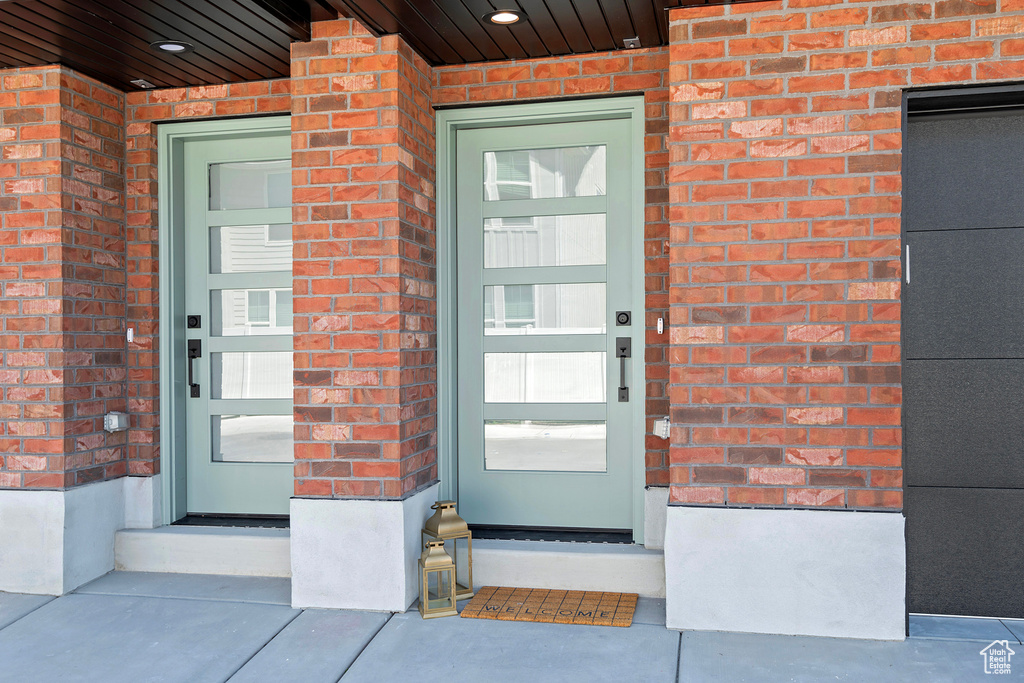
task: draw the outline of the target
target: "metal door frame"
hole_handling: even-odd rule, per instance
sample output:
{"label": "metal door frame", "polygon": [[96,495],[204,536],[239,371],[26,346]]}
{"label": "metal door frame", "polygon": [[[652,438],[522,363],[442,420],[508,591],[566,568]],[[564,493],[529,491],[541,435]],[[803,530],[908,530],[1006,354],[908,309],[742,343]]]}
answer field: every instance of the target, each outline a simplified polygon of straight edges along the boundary
{"label": "metal door frame", "polygon": [[184,267],[186,259],[184,248],[184,146],[186,141],[207,139],[242,138],[261,133],[291,133],[290,115],[158,124],[157,132],[158,176],[158,194],[159,332],[159,375],[160,465],[162,496],[162,522],[168,525],[186,515],[186,441],[184,437],[185,420],[183,380],[185,370],[184,345]]}
{"label": "metal door frame", "polygon": [[454,499],[458,490],[457,445],[457,348],[455,228],[455,148],[457,131],[463,129],[607,119],[630,119],[633,188],[631,232],[634,246],[632,267],[634,324],[630,331],[633,347],[630,386],[636,387],[639,400],[633,401],[632,467],[633,525],[634,543],[644,544],[644,492],[646,481],[645,437],[646,427],[646,386],[645,343],[646,319],[644,277],[645,196],[644,173],[645,164],[644,143],[645,122],[644,99],[641,94],[593,99],[578,99],[526,104],[485,106],[439,110],[436,117],[437,161],[437,235],[438,429],[438,474],[441,484],[440,496]]}

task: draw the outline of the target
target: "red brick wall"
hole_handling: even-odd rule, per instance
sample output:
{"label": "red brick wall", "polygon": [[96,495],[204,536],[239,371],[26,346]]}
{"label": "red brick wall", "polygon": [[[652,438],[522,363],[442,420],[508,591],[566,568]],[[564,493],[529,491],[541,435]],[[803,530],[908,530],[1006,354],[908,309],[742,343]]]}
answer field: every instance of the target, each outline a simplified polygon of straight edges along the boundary
{"label": "red brick wall", "polygon": [[0,70],[0,281],[4,290],[0,306],[0,420],[0,487],[61,488],[124,475],[126,433],[107,434],[102,427],[104,412],[125,410],[124,323],[125,269],[124,214],[124,98],[120,92],[59,67]]}
{"label": "red brick wall", "polygon": [[944,0],[910,3],[785,0],[671,12],[670,192],[671,196],[671,311],[673,354],[670,388],[674,426],[671,451],[672,502],[896,509],[902,507],[900,343],[900,210],[901,88],[992,81],[1024,77],[1024,4],[1018,0]]}
{"label": "red brick wall", "polygon": [[312,42],[292,45],[295,359],[296,477],[295,492],[297,496],[399,498],[436,480],[436,370],[434,190],[434,120],[430,105],[429,66],[398,37],[373,38],[352,20],[314,23]]}
{"label": "red brick wall", "polygon": [[647,485],[668,485],[668,443],[652,435],[653,421],[669,413],[667,388],[669,371],[668,333],[657,335],[657,318],[668,316],[668,191],[667,187],[668,155],[666,140],[668,129],[668,52],[663,47],[596,54],[434,68],[433,101],[436,105],[529,100],[539,98],[636,93],[644,94],[646,115],[645,156],[645,244],[646,339]]}
{"label": "red brick wall", "polygon": [[218,85],[131,92],[127,94],[126,117],[127,150],[126,157],[127,192],[127,325],[135,329],[134,341],[127,346],[128,402],[132,416],[128,452],[129,474],[146,476],[159,473],[159,303],[156,123],[214,117],[275,114],[290,111],[291,101],[287,79]]}

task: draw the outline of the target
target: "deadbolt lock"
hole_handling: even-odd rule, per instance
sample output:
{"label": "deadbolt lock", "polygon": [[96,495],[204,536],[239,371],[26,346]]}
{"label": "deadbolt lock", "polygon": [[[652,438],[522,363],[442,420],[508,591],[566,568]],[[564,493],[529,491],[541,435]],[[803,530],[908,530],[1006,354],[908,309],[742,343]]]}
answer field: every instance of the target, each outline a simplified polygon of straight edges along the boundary
{"label": "deadbolt lock", "polygon": [[627,326],[631,324],[631,313],[628,311],[617,311],[616,314],[616,325],[621,326]]}
{"label": "deadbolt lock", "polygon": [[186,321],[186,327],[189,329],[197,329],[201,328],[201,315],[188,315]]}

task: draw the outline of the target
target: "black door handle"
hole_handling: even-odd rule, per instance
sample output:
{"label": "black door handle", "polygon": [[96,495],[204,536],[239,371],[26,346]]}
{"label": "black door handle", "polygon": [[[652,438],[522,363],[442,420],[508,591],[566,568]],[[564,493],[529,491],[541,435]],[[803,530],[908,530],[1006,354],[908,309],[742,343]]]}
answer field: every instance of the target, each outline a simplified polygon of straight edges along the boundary
{"label": "black door handle", "polygon": [[200,385],[194,382],[194,376],[193,361],[202,356],[202,344],[201,340],[187,340],[187,355],[188,367],[187,371],[188,377],[188,383],[190,391],[190,397],[195,398],[200,397]]}
{"label": "black door handle", "polygon": [[620,380],[618,390],[618,402],[629,402],[629,389],[626,383],[626,359],[631,357],[631,337],[617,337],[616,341],[615,356],[620,359]]}

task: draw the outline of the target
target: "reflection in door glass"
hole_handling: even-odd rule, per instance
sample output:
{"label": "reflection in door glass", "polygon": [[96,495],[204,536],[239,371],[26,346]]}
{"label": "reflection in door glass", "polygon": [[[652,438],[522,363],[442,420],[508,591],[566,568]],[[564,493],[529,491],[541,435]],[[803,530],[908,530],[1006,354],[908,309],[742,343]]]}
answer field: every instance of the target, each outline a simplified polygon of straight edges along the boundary
{"label": "reflection in door glass", "polygon": [[289,352],[218,352],[211,354],[211,367],[212,399],[284,398],[288,399],[293,397],[293,354]]}
{"label": "reflection in door glass", "polygon": [[291,165],[289,160],[273,161],[216,163],[210,165],[209,171],[210,193],[210,210],[233,210],[290,207],[292,199]]}
{"label": "reflection in door glass", "polygon": [[294,461],[294,419],[292,415],[213,415],[211,421],[212,461],[219,462],[289,463]]}
{"label": "reflection in door glass", "polygon": [[585,403],[589,402],[600,403],[606,401],[606,352],[536,353],[484,353],[484,385],[485,401],[489,403],[564,403],[568,402]]}
{"label": "reflection in door glass", "polygon": [[494,218],[484,220],[484,268],[549,266],[600,265],[607,263],[605,214],[579,214],[550,216]]}
{"label": "reflection in door glass", "polygon": [[290,289],[232,289],[230,290],[211,290],[211,336],[248,336],[289,335],[293,334],[292,293]]}
{"label": "reflection in door glass", "polygon": [[524,420],[486,420],[484,428],[485,452],[485,470],[520,470],[601,472],[606,471],[606,423],[596,421],[574,422]]}
{"label": "reflection in door glass", "polygon": [[605,334],[606,309],[605,304],[606,287],[604,283],[575,283],[569,284],[519,285],[484,286],[484,319],[485,335]]}
{"label": "reflection in door glass", "polygon": [[210,273],[221,273],[270,272],[290,272],[292,268],[292,255],[291,224],[272,224],[270,225],[232,226],[214,227],[210,229]]}
{"label": "reflection in door glass", "polygon": [[484,152],[484,197],[486,201],[594,196],[606,195],[606,147],[602,145],[590,146],[527,150]]}

